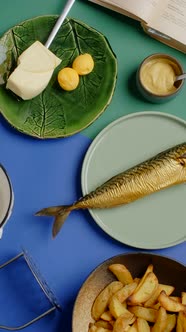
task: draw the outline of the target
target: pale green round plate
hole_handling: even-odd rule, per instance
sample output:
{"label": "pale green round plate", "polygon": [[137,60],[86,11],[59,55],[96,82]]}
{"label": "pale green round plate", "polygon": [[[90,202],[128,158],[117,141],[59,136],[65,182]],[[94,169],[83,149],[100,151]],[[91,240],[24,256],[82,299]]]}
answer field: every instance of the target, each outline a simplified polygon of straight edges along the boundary
{"label": "pale green round plate", "polygon": [[[6,32],[0,40],[0,111],[7,121],[20,132],[39,138],[49,138],[64,137],[72,135],[80,131],[85,128],[98,118],[110,103],[115,88],[117,73],[117,60],[106,38],[99,32],[82,22],[72,19],[66,19],[57,34],[49,49],[57,56],[62,59],[62,63],[56,69],[46,89],[38,96],[28,101],[24,101],[18,98],[5,88],[8,76],[12,72],[16,65],[18,56],[37,39],[43,43],[45,43],[56,21],[57,15],[37,17],[23,22]],[[81,76],[79,85],[77,89],[71,92],[67,92],[61,89],[57,81],[57,74],[60,69],[67,66],[71,66],[76,56],[84,53],[90,53],[93,57],[95,65],[93,70],[89,75]]]}
{"label": "pale green round plate", "polygon": [[[143,161],[172,146],[186,141],[186,122],[176,117],[164,113],[154,112],[139,112],[131,115],[122,117],[110,124],[98,135],[90,146],[84,160],[82,170],[82,190],[84,195],[88,193],[113,176]],[[161,191],[148,196],[130,204],[110,209],[93,209],[89,211],[96,222],[104,231],[115,239],[123,243],[134,247],[146,249],[158,249],[172,246],[185,241],[186,237],[185,208],[186,186],[184,183]]]}

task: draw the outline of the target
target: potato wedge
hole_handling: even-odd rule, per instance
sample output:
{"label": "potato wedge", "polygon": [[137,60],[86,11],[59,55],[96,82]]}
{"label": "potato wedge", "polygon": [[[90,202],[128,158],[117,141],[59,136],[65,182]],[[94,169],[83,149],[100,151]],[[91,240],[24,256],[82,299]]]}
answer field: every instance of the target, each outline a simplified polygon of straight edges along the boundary
{"label": "potato wedge", "polygon": [[161,291],[159,288],[159,284],[148,300],[144,302],[144,306],[147,307],[153,307],[155,305],[159,295]]}
{"label": "potato wedge", "polygon": [[138,332],[137,326],[137,322],[136,321],[132,324],[134,325],[132,325],[128,328],[127,332]]}
{"label": "potato wedge", "polygon": [[105,311],[100,317],[102,320],[110,322],[108,321],[110,321],[114,318],[113,317],[110,312],[109,310],[107,311]]}
{"label": "potato wedge", "polygon": [[109,321],[110,325],[113,327],[115,322],[114,318],[113,320]]}
{"label": "potato wedge", "polygon": [[178,314],[176,328],[176,332],[186,332],[186,313],[182,311],[181,310]]}
{"label": "potato wedge", "polygon": [[153,272],[153,265],[151,264],[149,264],[144,274],[141,279],[140,279],[138,283],[138,287],[136,289],[137,292],[138,288],[140,288],[144,281],[147,275],[151,272]]}
{"label": "potato wedge", "polygon": [[159,287],[160,291],[164,290],[165,291],[167,295],[171,295],[175,289],[175,287],[171,285],[161,284],[159,284]]}
{"label": "potato wedge", "polygon": [[172,294],[173,290],[174,292],[175,287],[164,284],[159,284],[156,290],[152,295],[144,304],[145,307],[152,307],[156,302],[162,290],[164,290],[168,296],[169,295]]}
{"label": "potato wedge", "polygon": [[183,328],[184,332],[186,332],[186,312],[183,312],[182,316],[183,314]]}
{"label": "potato wedge", "polygon": [[125,301],[121,303],[123,304],[122,305],[127,309],[127,302]]}
{"label": "potato wedge", "polygon": [[110,323],[103,320],[99,320],[93,324],[97,327],[102,327],[106,329],[112,330],[112,326],[113,325],[109,324]]}
{"label": "potato wedge", "polygon": [[127,315],[123,314],[117,318],[113,326],[113,332],[121,332],[125,331],[125,330],[128,326],[128,325],[132,323],[132,320],[134,318],[134,314],[131,320],[131,318],[125,316]]}
{"label": "potato wedge", "polygon": [[125,314],[125,317],[128,317],[132,319],[133,315],[134,316],[131,312],[126,309],[125,305],[124,305],[119,301],[115,295],[113,295],[110,300],[109,304],[109,308],[110,312],[115,319],[116,319],[121,315]]}
{"label": "potato wedge", "polygon": [[158,312],[156,321],[151,330],[151,332],[164,332],[165,326],[166,328],[167,318],[167,314],[166,310],[162,307],[161,306]]}
{"label": "potato wedge", "polygon": [[132,304],[139,304],[143,303],[149,299],[156,290],[158,286],[158,280],[156,276],[153,272],[149,272],[144,279],[144,280],[142,283],[140,282],[136,289],[133,293],[128,299],[129,303]]}
{"label": "potato wedge", "polygon": [[113,330],[106,329],[102,327],[97,327],[97,330],[94,332],[110,332]]}
{"label": "potato wedge", "polygon": [[165,292],[166,291],[162,291],[159,296],[158,299],[159,302],[161,306],[167,310],[168,311],[173,312],[177,312],[186,310],[186,305],[183,304],[175,301],[168,296]]}
{"label": "potato wedge", "polygon": [[114,281],[109,284],[99,293],[94,302],[92,308],[92,315],[93,319],[98,320],[102,314],[103,314],[106,309],[110,299],[113,294],[117,291],[123,287],[123,285],[121,282],[117,281]]}
{"label": "potato wedge", "polygon": [[167,314],[167,318],[166,327],[164,328],[164,332],[170,332],[175,328],[176,324],[177,317],[176,314]]}
{"label": "potato wedge", "polygon": [[97,332],[97,327],[93,324],[92,323],[89,327],[88,332]]}
{"label": "potato wedge", "polygon": [[160,306],[160,303],[158,301],[157,303],[151,306],[151,308],[158,310],[159,310]]}
{"label": "potato wedge", "polygon": [[150,332],[150,327],[147,321],[142,318],[137,318],[137,331],[140,332]]}
{"label": "potato wedge", "polygon": [[168,297],[176,302],[182,303],[181,297],[175,296],[170,296]]}
{"label": "potato wedge", "polygon": [[133,281],[137,283],[138,285],[141,279],[136,277],[136,278],[133,279]]}
{"label": "potato wedge", "polygon": [[130,272],[125,265],[121,264],[112,264],[109,266],[109,270],[117,277],[117,279],[125,285],[129,284],[133,282],[133,278]]}
{"label": "potato wedge", "polygon": [[126,285],[116,292],[115,295],[120,302],[122,303],[133,293],[137,286],[137,283],[136,282],[132,282],[132,283]]}
{"label": "potato wedge", "polygon": [[141,306],[132,306],[128,307],[128,310],[133,313],[136,317],[142,318],[148,321],[149,322],[155,323],[157,316],[158,310],[150,308],[146,308]]}
{"label": "potato wedge", "polygon": [[182,304],[186,305],[186,292],[182,292],[181,295],[181,300]]}

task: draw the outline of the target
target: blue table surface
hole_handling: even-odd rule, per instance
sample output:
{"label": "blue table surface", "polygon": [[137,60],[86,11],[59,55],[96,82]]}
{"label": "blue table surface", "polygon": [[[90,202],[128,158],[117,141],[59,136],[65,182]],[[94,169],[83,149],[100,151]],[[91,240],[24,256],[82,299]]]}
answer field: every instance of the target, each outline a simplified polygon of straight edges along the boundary
{"label": "blue table surface", "polygon": [[[108,114],[106,111],[102,119],[98,119],[90,128],[69,138],[54,140],[37,140],[18,133],[13,129],[1,117],[0,126],[0,145],[1,157],[0,161],[6,169],[11,179],[15,197],[14,207],[9,221],[5,227],[3,236],[0,242],[0,264],[21,252],[23,248],[27,249],[39,268],[43,276],[57,297],[63,312],[57,312],[46,317],[28,328],[27,331],[50,331],[55,332],[60,331],[67,332],[71,331],[72,312],[75,299],[82,284],[92,270],[103,261],[110,257],[123,253],[142,251],[125,245],[114,240],[102,231],[96,224],[87,211],[78,211],[71,214],[59,235],[53,240],[51,235],[52,219],[48,218],[35,217],[34,213],[42,207],[46,206],[70,203],[81,196],[81,182],[80,184],[82,162],[93,137],[107,124]],[[19,325],[34,317],[49,307],[47,303],[25,266],[17,262],[8,268],[1,270],[0,279],[0,305],[1,309],[0,318],[0,325]],[[4,13],[0,14],[2,25],[1,29],[2,33],[13,24],[34,15],[50,13],[60,13],[60,1],[47,1],[45,8],[42,1],[33,1],[29,6],[30,12],[25,8],[15,9],[16,6],[21,6],[19,0],[14,1],[14,6],[10,8],[11,1],[9,0],[4,3]],[[186,265],[186,242],[166,249],[151,251],[177,260]],[[86,3],[78,2],[73,12],[88,21],[87,17],[83,15],[82,9],[92,17]],[[150,41],[153,46],[153,50],[166,47],[155,41]],[[112,111],[109,121],[121,115]],[[8,26],[6,20],[9,11],[11,13]],[[139,110],[145,105],[146,109],[150,106],[141,102]],[[135,33],[135,29],[131,28],[126,33]],[[169,106],[163,106],[163,111],[168,112]],[[106,18],[106,22],[112,22],[112,16]],[[183,111],[184,105],[180,112],[180,116],[185,117]],[[111,107],[117,107],[117,100]],[[103,21],[100,25],[106,30]],[[171,113],[175,114],[172,107],[170,105]],[[108,14],[100,11],[103,16]],[[179,52],[170,50],[173,54]],[[120,26],[125,23],[119,22]],[[99,11],[95,8],[95,13]],[[109,33],[112,28],[108,28]]]}

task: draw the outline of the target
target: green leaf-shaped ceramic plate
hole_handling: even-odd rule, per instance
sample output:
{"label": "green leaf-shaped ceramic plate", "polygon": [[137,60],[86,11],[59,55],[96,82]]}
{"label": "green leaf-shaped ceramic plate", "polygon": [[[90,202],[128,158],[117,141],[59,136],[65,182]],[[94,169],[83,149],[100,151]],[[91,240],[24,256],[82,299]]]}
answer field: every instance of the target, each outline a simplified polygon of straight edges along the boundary
{"label": "green leaf-shaped ceramic plate", "polygon": [[[92,123],[106,108],[110,102],[115,88],[117,73],[117,63],[116,58],[107,40],[101,33],[81,22],[73,19],[66,19],[50,47],[50,50],[57,56],[62,59],[62,63],[55,71],[46,89],[38,96],[28,101],[24,101],[19,99],[10,91],[6,89],[6,80],[15,67],[19,55],[36,40],[45,43],[57,19],[57,15],[37,17],[23,22],[6,32],[0,40],[0,111],[7,121],[16,129],[26,134],[40,138],[52,138],[70,136],[82,130]],[[95,66],[93,72],[85,76],[81,76],[79,85],[76,90],[69,92],[62,90],[58,84],[57,79],[57,74],[60,69],[67,66],[71,66],[73,59],[81,53],[89,53],[94,57]]]}

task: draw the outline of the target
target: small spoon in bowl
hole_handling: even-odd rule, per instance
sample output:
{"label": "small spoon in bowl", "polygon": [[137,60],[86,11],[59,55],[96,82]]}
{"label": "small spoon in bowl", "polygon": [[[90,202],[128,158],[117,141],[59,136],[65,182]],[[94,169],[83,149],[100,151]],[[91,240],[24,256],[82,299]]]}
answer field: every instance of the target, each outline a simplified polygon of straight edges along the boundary
{"label": "small spoon in bowl", "polygon": [[183,74],[176,76],[174,82],[176,82],[180,80],[186,79],[186,73],[183,73]]}

